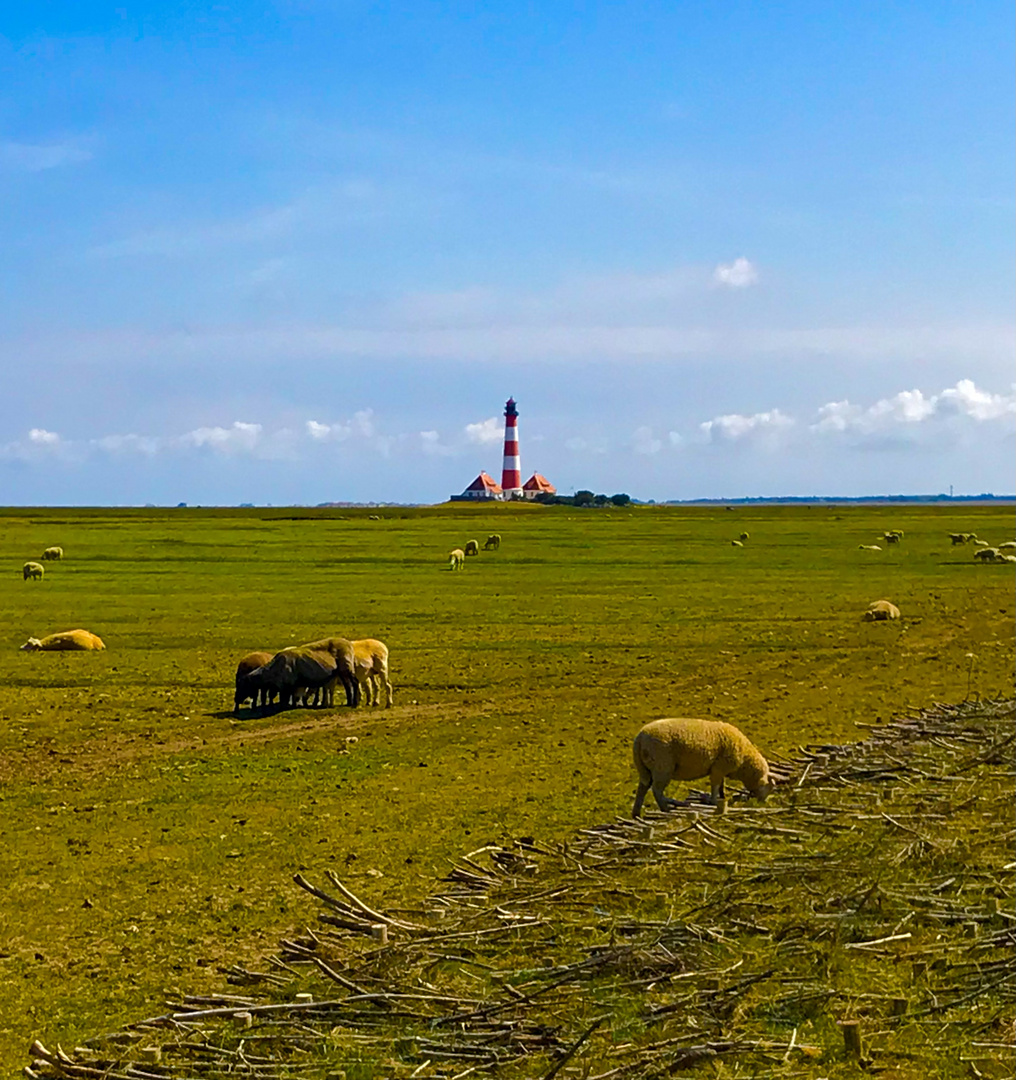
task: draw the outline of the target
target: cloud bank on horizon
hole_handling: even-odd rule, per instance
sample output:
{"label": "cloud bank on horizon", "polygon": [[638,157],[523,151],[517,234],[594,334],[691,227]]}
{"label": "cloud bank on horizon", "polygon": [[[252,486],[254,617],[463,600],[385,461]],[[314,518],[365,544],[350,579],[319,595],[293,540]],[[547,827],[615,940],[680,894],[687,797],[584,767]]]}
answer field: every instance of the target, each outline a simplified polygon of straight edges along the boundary
{"label": "cloud bank on horizon", "polygon": [[0,72],[10,90],[0,122],[0,360],[8,376],[0,409],[0,503],[438,501],[499,461],[503,400],[520,400],[523,462],[567,489],[625,490],[640,498],[1013,490],[1014,415],[1012,10],[995,1],[961,8],[941,0],[903,10],[863,4],[819,9],[800,0],[778,10],[650,9],[635,21],[623,10],[552,3],[507,15],[499,4],[402,12],[355,4],[115,9],[86,0],[78,5],[8,13],[0,42]]}

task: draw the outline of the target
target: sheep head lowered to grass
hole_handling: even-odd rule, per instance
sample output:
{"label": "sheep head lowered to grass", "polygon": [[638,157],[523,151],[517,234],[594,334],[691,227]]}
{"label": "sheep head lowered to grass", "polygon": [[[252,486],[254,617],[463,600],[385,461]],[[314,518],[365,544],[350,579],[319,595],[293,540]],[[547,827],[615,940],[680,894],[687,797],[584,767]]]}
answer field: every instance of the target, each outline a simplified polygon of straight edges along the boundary
{"label": "sheep head lowered to grass", "polygon": [[640,780],[631,816],[639,818],[646,793],[651,789],[660,809],[666,811],[677,805],[677,801],[664,796],[664,790],[671,780],[693,780],[709,777],[711,784],[710,802],[715,803],[725,797],[724,782],[727,776],[739,780],[752,795],[764,801],[773,787],[767,761],[745,735],[736,727],[725,722],[691,718],[664,718],[647,723],[636,735],[633,746],[633,758]]}

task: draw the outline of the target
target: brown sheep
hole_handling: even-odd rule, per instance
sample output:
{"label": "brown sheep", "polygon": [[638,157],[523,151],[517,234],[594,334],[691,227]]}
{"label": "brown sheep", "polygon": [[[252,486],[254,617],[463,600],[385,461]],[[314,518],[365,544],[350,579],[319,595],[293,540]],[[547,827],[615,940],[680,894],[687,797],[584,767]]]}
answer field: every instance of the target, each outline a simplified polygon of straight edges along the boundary
{"label": "brown sheep", "polygon": [[23,651],[79,651],[102,650],[105,646],[101,638],[91,632],[81,629],[67,631],[51,634],[41,639],[29,638],[27,642],[19,648]]}
{"label": "brown sheep", "polygon": [[259,678],[250,677],[271,660],[273,653],[266,651],[256,651],[248,654],[239,661],[236,669],[235,678],[234,712],[238,714],[243,702],[250,699],[253,709],[270,703],[270,693]]}
{"label": "brown sheep", "polygon": [[664,790],[671,780],[693,780],[709,776],[711,784],[710,802],[715,803],[725,797],[724,782],[728,776],[737,779],[756,797],[764,801],[774,786],[770,779],[768,762],[738,728],[725,722],[690,718],[664,718],[647,723],[636,735],[633,746],[633,758],[640,780],[631,816],[639,818],[646,793],[652,788],[658,807],[665,812],[679,803],[664,796]]}
{"label": "brown sheep", "polygon": [[329,637],[303,645],[302,649],[320,651],[332,656],[335,666],[334,678],[330,686],[323,688],[328,698],[327,704],[331,704],[331,697],[336,679],[342,682],[346,695],[348,707],[358,707],[360,699],[359,685],[356,676],[355,656],[352,641],[342,637]]}
{"label": "brown sheep", "polygon": [[499,549],[501,541],[501,535],[495,533],[488,536],[484,544],[484,550]]}

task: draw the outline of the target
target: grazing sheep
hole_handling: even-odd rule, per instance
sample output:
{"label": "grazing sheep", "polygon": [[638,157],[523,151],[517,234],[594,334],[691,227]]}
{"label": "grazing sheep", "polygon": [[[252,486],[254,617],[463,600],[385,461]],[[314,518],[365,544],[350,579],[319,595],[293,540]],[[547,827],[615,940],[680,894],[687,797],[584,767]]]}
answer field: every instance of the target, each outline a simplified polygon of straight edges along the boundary
{"label": "grazing sheep", "polygon": [[26,643],[20,647],[20,651],[85,651],[106,649],[102,639],[93,633],[82,629],[53,633],[41,639],[30,637]]}
{"label": "grazing sheep", "polygon": [[746,541],[750,538],[750,534],[746,531],[740,533],[739,538],[741,542]]}
{"label": "grazing sheep", "polygon": [[904,536],[903,530],[888,530],[881,535],[887,544],[899,544]]}
{"label": "grazing sheep", "polygon": [[880,551],[883,549],[878,545],[873,544],[871,545],[859,544],[859,550],[874,551]]}
{"label": "grazing sheep", "polygon": [[239,661],[236,669],[235,680],[234,713],[239,714],[241,705],[250,698],[252,709],[270,704],[270,693],[260,678],[252,678],[253,674],[270,661],[273,654],[267,651],[256,651],[248,654]]}
{"label": "grazing sheep", "polygon": [[291,707],[303,698],[304,688],[315,689],[326,686],[336,678],[336,659],[327,652],[310,648],[297,646],[287,648],[277,653],[262,667],[250,673],[247,678],[274,693],[278,693],[281,708]]}
{"label": "grazing sheep", "polygon": [[961,545],[972,541],[976,541],[977,537],[976,533],[950,533],[949,535],[952,545]]}
{"label": "grazing sheep", "polygon": [[23,569],[23,580],[33,579],[38,580],[42,580],[45,572],[44,568],[39,562],[29,561],[24,564]]}
{"label": "grazing sheep", "polygon": [[744,546],[742,540],[731,540],[731,546],[740,547]]}
{"label": "grazing sheep", "polygon": [[973,541],[975,546],[982,547],[990,547],[989,542],[981,539],[977,539]]}
{"label": "grazing sheep", "polygon": [[383,642],[375,639],[360,639],[352,642],[354,652],[356,677],[361,689],[361,695],[365,693],[368,706],[380,705],[380,690],[383,685],[385,692],[385,708],[392,706],[393,689],[389,680],[388,669],[389,650]]}
{"label": "grazing sheep", "polygon": [[1008,551],[1016,551],[1016,541],[1008,541],[1002,543],[998,545],[998,549],[1003,552]]}
{"label": "grazing sheep", "polygon": [[1011,563],[1016,563],[1016,554],[1001,554],[996,561],[1000,562]]}
{"label": "grazing sheep", "polygon": [[484,544],[484,550],[499,549],[501,541],[501,535],[496,533],[488,536]]}
{"label": "grazing sheep", "polygon": [[725,798],[724,781],[728,776],[737,779],[756,797],[763,801],[772,789],[767,761],[739,729],[725,722],[685,718],[664,718],[647,723],[636,735],[633,746],[633,759],[640,779],[631,816],[639,818],[645,795],[651,788],[659,808],[664,811],[678,805],[677,801],[666,797],[663,791],[671,780],[694,780],[709,776],[711,784],[710,801],[715,804],[718,799]]}
{"label": "grazing sheep", "polygon": [[466,542],[464,548],[464,556],[475,556],[479,554],[479,546],[476,540],[471,539]]}
{"label": "grazing sheep", "polygon": [[978,550],[974,553],[974,559],[984,562],[993,562],[998,560],[1001,554],[997,548],[991,547],[986,547]]}
{"label": "grazing sheep", "polygon": [[41,558],[46,561],[53,560],[59,560],[63,558],[63,549],[59,546],[52,546],[46,548],[42,554]]}
{"label": "grazing sheep", "polygon": [[452,550],[449,554],[449,569],[454,571],[463,568],[465,563],[465,554],[462,549],[456,549]]}
{"label": "grazing sheep", "polygon": [[900,611],[898,607],[892,603],[886,600],[879,600],[872,603],[862,617],[866,621],[878,621],[899,619],[900,615]]}
{"label": "grazing sheep", "polygon": [[327,699],[324,703],[331,705],[335,680],[341,681],[345,690],[348,708],[358,707],[360,699],[359,686],[356,675],[356,663],[353,643],[348,639],[336,636],[318,640],[304,645],[303,649],[322,652],[333,658],[335,669],[331,685],[324,688]]}

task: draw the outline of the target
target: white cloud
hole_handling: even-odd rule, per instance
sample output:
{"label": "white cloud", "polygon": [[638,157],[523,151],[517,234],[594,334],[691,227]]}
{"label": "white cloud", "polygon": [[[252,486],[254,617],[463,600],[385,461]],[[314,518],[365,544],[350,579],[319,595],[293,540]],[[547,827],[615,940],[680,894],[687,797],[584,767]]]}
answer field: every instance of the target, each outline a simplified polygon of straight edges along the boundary
{"label": "white cloud", "polygon": [[482,445],[495,444],[501,441],[503,433],[503,427],[495,416],[479,422],[467,424],[464,430],[466,437],[469,442]]}
{"label": "white cloud", "polygon": [[419,436],[421,443],[421,448],[424,453],[431,456],[452,456],[455,452],[453,448],[441,443],[439,434],[436,430],[420,431]]}
{"label": "white cloud", "polygon": [[247,452],[253,451],[257,445],[262,433],[262,424],[235,421],[231,427],[201,427],[185,434],[179,440],[182,445],[197,448],[207,447],[224,453]]}
{"label": "white cloud", "polygon": [[150,456],[157,454],[165,444],[165,440],[150,436],[141,436],[134,433],[124,435],[110,435],[92,440],[92,444],[99,449],[109,453],[120,453],[135,452]]}
{"label": "white cloud", "polygon": [[323,424],[315,420],[308,420],[304,426],[308,434],[314,441],[341,441],[357,436],[363,439],[371,439],[375,434],[375,429],[372,409],[357,411],[348,423]]}
{"label": "white cloud", "polygon": [[758,272],[754,265],[745,257],[739,257],[730,264],[718,264],[713,273],[713,280],[717,284],[733,288],[744,288],[756,283],[758,279]]}
{"label": "white cloud", "polygon": [[879,437],[894,433],[914,432],[929,423],[963,419],[979,423],[1016,418],[1016,394],[1005,396],[979,390],[971,379],[963,379],[940,393],[927,396],[919,389],[902,391],[891,397],[881,399],[865,409],[846,400],[830,402],[819,408],[817,421],[811,425],[811,430],[820,434],[840,433],[862,437]]}
{"label": "white cloud", "polygon": [[719,443],[729,443],[762,436],[774,436],[794,425],[794,419],[777,409],[750,415],[734,414],[726,414],[700,424],[699,429],[708,441]]}
{"label": "white cloud", "polygon": [[32,428],[29,432],[29,441],[36,446],[42,446],[53,447],[59,445],[61,441],[60,436],[56,433],[40,428]]}
{"label": "white cloud", "polygon": [[651,428],[647,426],[641,426],[634,431],[632,438],[632,446],[635,453],[646,455],[654,455],[662,449],[663,444],[661,440],[655,437]]}
{"label": "white cloud", "polygon": [[944,390],[938,399],[943,411],[953,410],[978,421],[988,421],[1016,415],[1016,392],[1007,397],[978,390],[973,381],[968,378],[958,381],[955,387]]}

